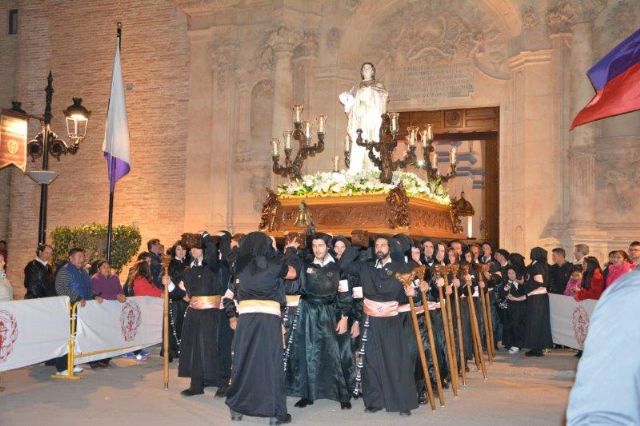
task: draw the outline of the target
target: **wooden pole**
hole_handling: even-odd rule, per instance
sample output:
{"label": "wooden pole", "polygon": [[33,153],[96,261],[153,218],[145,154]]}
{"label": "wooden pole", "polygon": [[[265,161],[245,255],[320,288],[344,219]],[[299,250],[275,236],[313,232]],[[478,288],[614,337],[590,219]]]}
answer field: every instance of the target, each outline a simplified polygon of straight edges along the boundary
{"label": "wooden pole", "polygon": [[442,381],[437,354],[433,332],[432,323],[430,316],[430,312],[428,308],[428,301],[426,296],[426,292],[420,292],[424,309],[425,326],[427,331],[427,335],[434,367],[435,376],[438,396],[441,406],[445,405],[444,395],[443,394]]}
{"label": "wooden pole", "polygon": [[453,364],[455,367],[456,376],[455,374],[456,387],[459,391],[460,387],[459,377],[460,373],[460,367],[457,360],[455,340],[455,335],[453,325],[453,308],[450,296],[445,293],[446,302],[447,308],[447,323],[450,337],[451,350],[453,358]]}
{"label": "wooden pole", "polygon": [[465,364],[464,341],[463,329],[462,325],[461,312],[459,298],[459,292],[458,287],[454,287],[454,295],[455,305],[457,317],[458,341],[459,346],[460,366],[461,366],[460,371],[461,372],[463,385],[467,385],[466,376],[466,369],[464,368]]}
{"label": "wooden pole", "polygon": [[488,361],[491,362],[493,361],[493,347],[491,338],[491,334],[489,326],[489,319],[490,313],[487,309],[487,295],[484,288],[479,288],[480,298],[480,302],[482,306],[484,323],[485,339],[487,347],[487,353]]}
{"label": "wooden pole", "polygon": [[[421,336],[413,297],[408,297],[413,328],[416,341],[417,349],[422,368],[428,395],[429,402],[433,411],[436,409],[435,401],[430,379],[424,348],[424,343]],[[424,276],[424,271],[425,267],[422,266],[407,274],[396,273],[396,278],[401,281],[405,288],[411,287],[416,271],[421,269],[420,277]]]}
{"label": "wooden pole", "polygon": [[471,283],[470,280],[467,284],[468,301],[470,314],[471,319],[470,320],[472,330],[472,334],[479,360],[484,379],[488,378],[487,377],[486,368],[482,354],[481,342],[475,307],[473,300],[471,288]]}
{"label": "wooden pole", "polygon": [[447,358],[448,363],[451,377],[451,385],[454,396],[458,396],[457,383],[457,370],[455,364],[455,356],[452,347],[451,337],[449,333],[449,328],[447,322],[448,321],[447,314],[447,308],[445,305],[445,300],[443,295],[443,291],[442,287],[438,287],[439,296],[439,300],[441,308],[441,316],[443,325],[443,329],[445,337],[445,343]]}

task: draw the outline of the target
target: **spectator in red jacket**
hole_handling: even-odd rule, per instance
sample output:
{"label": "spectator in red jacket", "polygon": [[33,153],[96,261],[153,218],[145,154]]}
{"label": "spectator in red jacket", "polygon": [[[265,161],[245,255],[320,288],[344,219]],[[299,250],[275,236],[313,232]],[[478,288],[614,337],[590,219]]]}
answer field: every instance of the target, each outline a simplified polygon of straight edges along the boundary
{"label": "spectator in red jacket", "polygon": [[[151,268],[148,262],[144,260],[137,262],[134,266],[134,270],[130,277],[132,283],[131,285],[134,296],[142,296],[163,297],[163,290],[153,285],[152,280]],[[166,281],[170,278],[166,274],[163,278],[163,285],[167,285]]]}
{"label": "spectator in red jacket", "polygon": [[613,252],[612,261],[608,268],[608,273],[606,277],[606,289],[615,282],[620,277],[633,269],[628,256],[623,250],[618,250]]}
{"label": "spectator in red jacket", "polygon": [[605,288],[605,283],[598,260],[592,256],[587,256],[583,258],[583,275],[582,288],[576,293],[575,298],[578,301],[590,299],[597,300],[599,299]]}

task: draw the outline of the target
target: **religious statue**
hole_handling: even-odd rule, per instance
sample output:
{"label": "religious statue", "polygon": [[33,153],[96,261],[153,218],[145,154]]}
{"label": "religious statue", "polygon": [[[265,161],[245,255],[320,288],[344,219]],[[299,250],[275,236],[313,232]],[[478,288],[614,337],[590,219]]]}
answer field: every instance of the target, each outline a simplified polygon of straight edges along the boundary
{"label": "religious statue", "polygon": [[343,105],[348,118],[347,133],[351,141],[350,152],[350,161],[349,172],[369,171],[375,168],[368,156],[367,149],[356,144],[358,128],[362,130],[362,136],[364,140],[379,142],[379,133],[382,122],[381,116],[386,113],[388,98],[388,93],[384,86],[375,80],[375,66],[369,62],[365,62],[361,67],[361,73],[362,81],[348,92],[344,92],[338,97]]}

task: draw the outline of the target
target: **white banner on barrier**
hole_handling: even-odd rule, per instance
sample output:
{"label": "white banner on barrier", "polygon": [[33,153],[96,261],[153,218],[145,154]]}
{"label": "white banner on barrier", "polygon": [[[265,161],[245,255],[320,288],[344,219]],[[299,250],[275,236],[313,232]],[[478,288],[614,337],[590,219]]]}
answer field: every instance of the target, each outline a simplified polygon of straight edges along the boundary
{"label": "white banner on barrier", "polygon": [[75,350],[75,365],[116,356],[153,345],[162,341],[163,299],[154,297],[128,297],[124,304],[117,301],[105,301],[100,304],[94,301],[87,302],[85,307],[77,307],[77,324]]}
{"label": "white banner on barrier", "polygon": [[591,316],[597,302],[596,300],[586,300],[578,302],[572,297],[568,296],[553,294],[549,294],[550,306],[550,313],[551,329],[554,343],[580,350],[582,350],[588,331]]}
{"label": "white banner on barrier", "polygon": [[70,335],[69,298],[65,296],[5,302],[0,302],[0,371],[6,371],[42,362],[67,354]]}

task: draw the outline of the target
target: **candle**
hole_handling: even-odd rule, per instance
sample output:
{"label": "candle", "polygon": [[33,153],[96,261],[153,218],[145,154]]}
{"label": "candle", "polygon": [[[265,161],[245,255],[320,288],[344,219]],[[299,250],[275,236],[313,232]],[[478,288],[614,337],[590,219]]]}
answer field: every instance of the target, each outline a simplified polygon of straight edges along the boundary
{"label": "candle", "polygon": [[472,238],[473,234],[472,229],[473,225],[473,218],[472,216],[468,216],[467,219],[467,236],[470,240]]}
{"label": "candle", "polygon": [[317,118],[318,128],[318,133],[320,133],[324,134],[325,132],[325,125],[327,116],[325,115],[321,115]]}
{"label": "candle", "polygon": [[434,151],[430,153],[431,168],[435,170],[437,170],[438,164],[437,153]]}
{"label": "candle", "polygon": [[390,112],[389,115],[391,119],[390,128],[391,132],[397,132],[399,127],[398,119],[399,117],[399,113],[394,112]]}
{"label": "candle", "polygon": [[428,134],[427,130],[425,129],[424,129],[420,132],[421,136],[421,140],[423,148],[426,148],[429,142],[427,138]]}
{"label": "candle", "polygon": [[417,136],[419,129],[418,127],[413,126],[408,129],[410,133],[409,145],[411,146],[415,146],[417,140]]}
{"label": "candle", "polygon": [[349,135],[346,135],[345,138],[345,146],[344,148],[345,152],[349,152],[350,150],[351,140]]}
{"label": "candle", "polygon": [[339,170],[339,156],[336,155],[333,160],[333,170],[334,172],[338,172]]}
{"label": "candle", "polygon": [[303,124],[304,131],[305,133],[305,137],[309,140],[311,137],[311,131],[312,127],[311,122],[307,121],[304,121]]}
{"label": "candle", "polygon": [[301,117],[303,109],[303,105],[296,105],[293,107],[294,117],[294,123],[300,123],[301,121]]}
{"label": "candle", "polygon": [[283,134],[284,138],[285,150],[291,150],[291,143],[292,135],[292,131],[285,131]]}
{"label": "candle", "polygon": [[433,140],[433,132],[431,124],[428,124],[427,127],[427,139],[429,142]]}
{"label": "candle", "polygon": [[450,164],[455,166],[457,158],[457,151],[456,147],[452,147],[450,151]]}
{"label": "candle", "polygon": [[272,138],[271,142],[272,144],[272,154],[274,157],[279,155],[278,147],[279,143],[279,139],[275,138]]}

